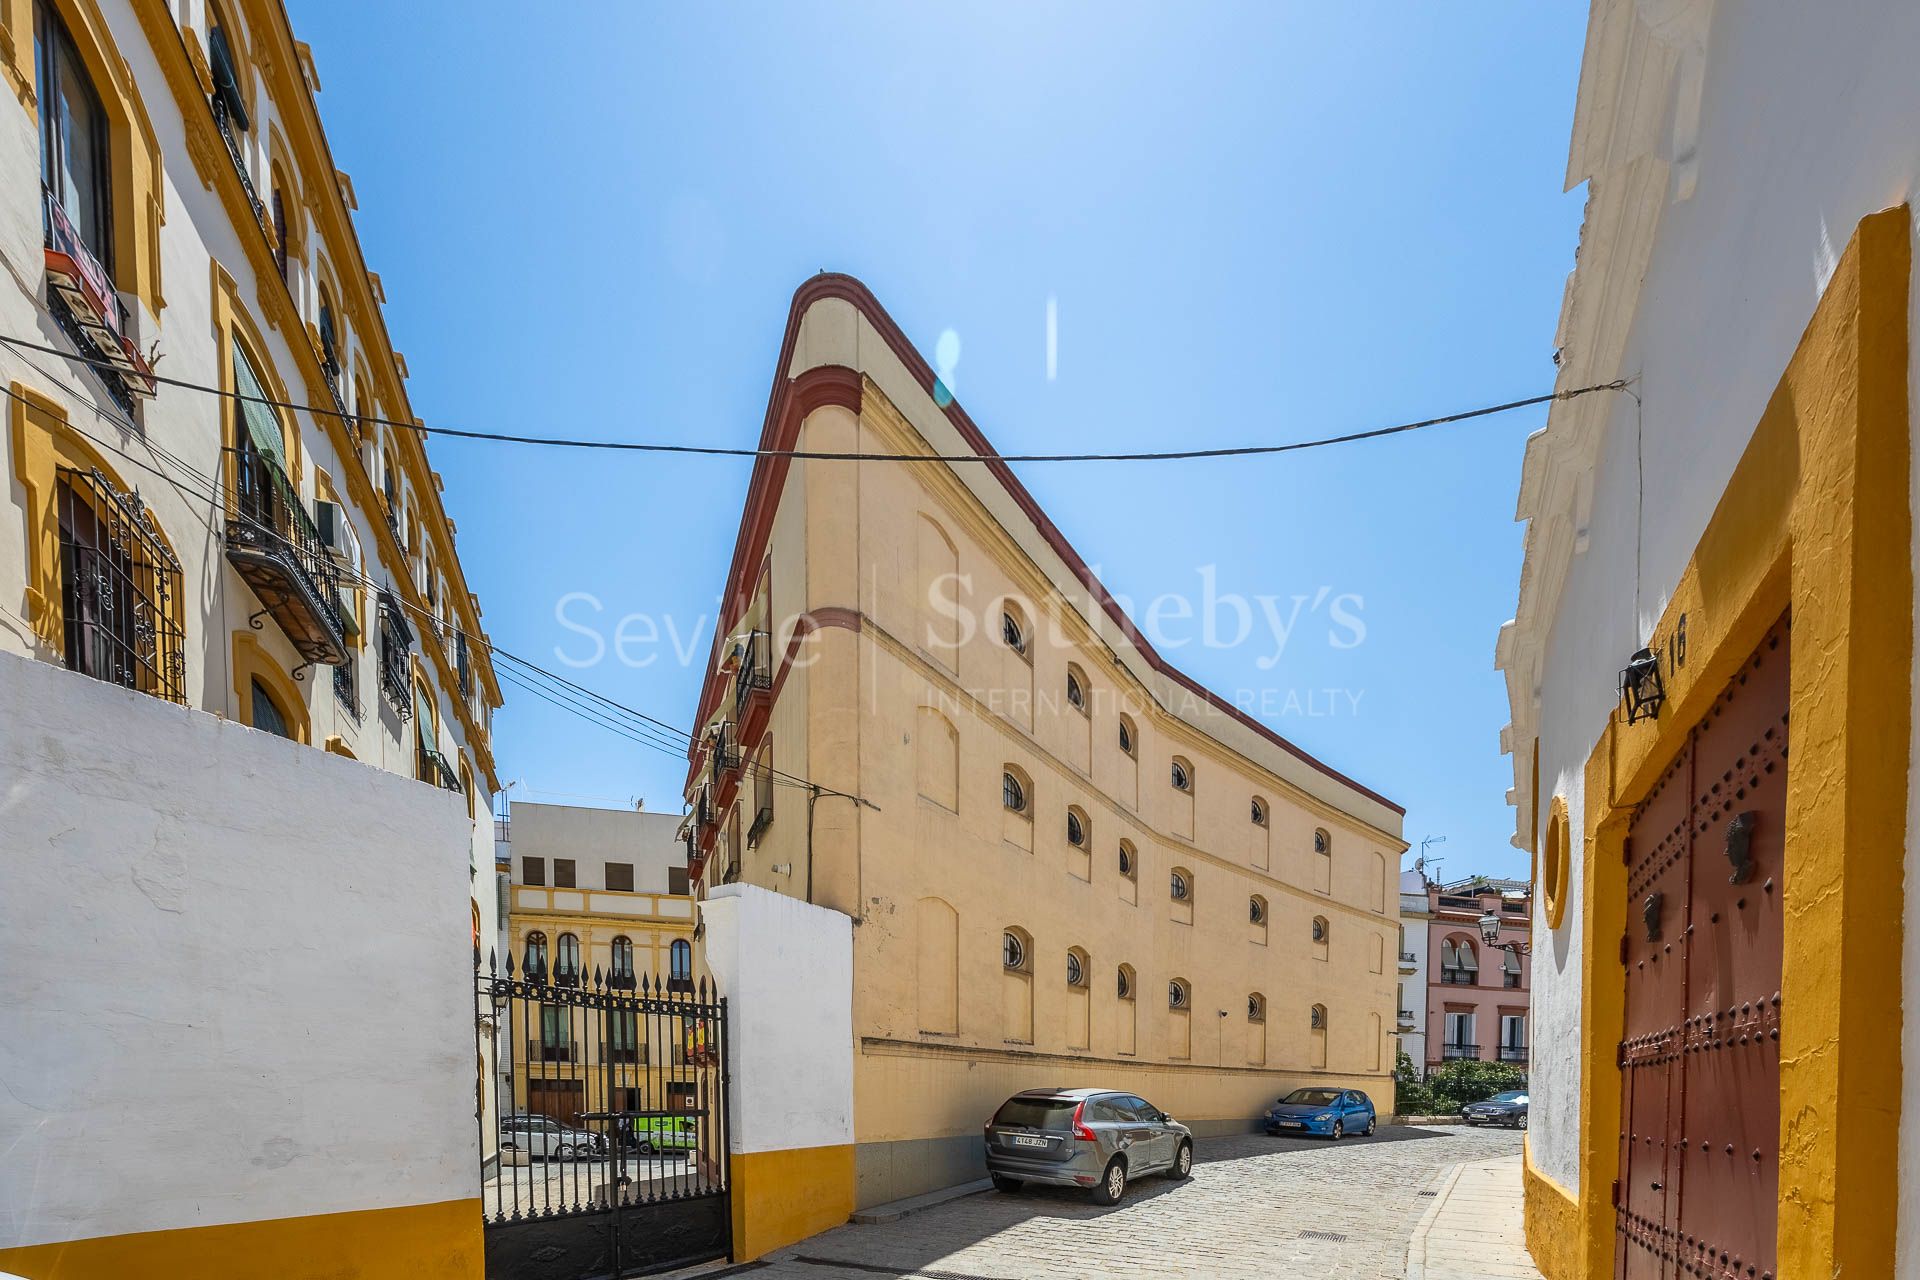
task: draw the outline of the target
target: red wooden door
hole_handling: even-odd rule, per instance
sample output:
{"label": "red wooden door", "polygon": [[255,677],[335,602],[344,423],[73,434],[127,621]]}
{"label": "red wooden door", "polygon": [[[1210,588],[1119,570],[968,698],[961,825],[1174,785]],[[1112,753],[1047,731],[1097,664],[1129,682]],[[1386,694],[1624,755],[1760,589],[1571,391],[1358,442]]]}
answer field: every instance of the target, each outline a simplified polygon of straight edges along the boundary
{"label": "red wooden door", "polygon": [[1789,624],[1782,618],[1717,698],[1668,770],[1634,815],[1627,845],[1630,920],[1622,954],[1626,965],[1625,1037],[1619,1048],[1623,1105],[1616,1274],[1626,1280],[1702,1276],[1771,1280],[1775,1266],[1778,1170],[1780,989],[1786,798]]}

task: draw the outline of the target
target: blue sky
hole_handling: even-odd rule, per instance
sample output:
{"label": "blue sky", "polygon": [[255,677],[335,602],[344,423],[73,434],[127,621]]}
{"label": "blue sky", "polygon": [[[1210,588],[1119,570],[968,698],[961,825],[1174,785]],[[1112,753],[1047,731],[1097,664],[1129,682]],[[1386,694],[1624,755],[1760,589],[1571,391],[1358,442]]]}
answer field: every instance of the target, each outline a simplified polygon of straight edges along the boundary
{"label": "blue sky", "polygon": [[[792,290],[820,268],[859,275],[928,355],[949,329],[959,340],[956,394],[1001,451],[1114,450],[1296,439],[1420,418],[1551,389],[1554,322],[1577,235],[1583,194],[1561,192],[1584,22],[1581,8],[1532,3],[1208,5],[565,5],[566,22],[502,6],[291,0],[295,30],[314,47],[334,155],[355,180],[361,241],[386,287],[388,324],[410,367],[414,408],[430,422],[528,433],[752,445]],[[1021,477],[1114,592],[1141,605],[1164,592],[1198,597],[1207,565],[1220,593],[1308,598],[1277,664],[1266,632],[1230,648],[1190,641],[1168,655],[1215,690],[1269,692],[1268,722],[1331,764],[1407,805],[1406,836],[1446,835],[1444,873],[1522,874],[1496,736],[1507,715],[1492,644],[1514,601],[1522,540],[1513,516],[1523,439],[1545,421],[1538,410],[1377,442],[1255,461],[1021,467]],[[749,463],[546,451],[446,440],[433,444],[466,569],[495,642],[553,667],[592,651],[555,613],[572,592],[571,618],[604,628],[644,612],[663,633],[647,666],[607,659],[572,674],[597,691],[680,724],[691,714],[701,673],[676,659],[665,621],[702,653],[731,550]],[[517,695],[496,721],[501,774],[523,798],[675,808],[684,765]],[[1346,594],[1365,634],[1329,624],[1327,601]],[[1057,298],[1057,368],[1048,379],[1045,316]]]}

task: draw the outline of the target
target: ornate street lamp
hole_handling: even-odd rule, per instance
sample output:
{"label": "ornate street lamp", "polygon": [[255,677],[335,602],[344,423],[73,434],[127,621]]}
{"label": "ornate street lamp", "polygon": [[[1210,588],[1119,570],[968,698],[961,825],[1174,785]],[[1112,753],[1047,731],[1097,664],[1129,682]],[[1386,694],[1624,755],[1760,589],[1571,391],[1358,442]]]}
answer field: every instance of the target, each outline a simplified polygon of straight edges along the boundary
{"label": "ornate street lamp", "polygon": [[1656,719],[1666,697],[1660,670],[1659,654],[1651,648],[1641,648],[1634,653],[1620,674],[1620,690],[1627,709],[1627,722],[1631,725],[1643,719]]}
{"label": "ornate street lamp", "polygon": [[1530,955],[1530,943],[1510,942],[1499,942],[1501,919],[1495,912],[1489,911],[1478,919],[1479,930],[1484,944],[1489,948],[1505,950],[1517,955]]}

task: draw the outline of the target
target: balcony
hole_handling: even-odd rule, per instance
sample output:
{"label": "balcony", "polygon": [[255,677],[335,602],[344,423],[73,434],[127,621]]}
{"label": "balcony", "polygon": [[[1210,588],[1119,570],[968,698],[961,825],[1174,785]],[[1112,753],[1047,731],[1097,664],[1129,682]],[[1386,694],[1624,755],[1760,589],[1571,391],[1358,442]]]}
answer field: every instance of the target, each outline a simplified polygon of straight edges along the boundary
{"label": "balcony", "polygon": [[1399,967],[1402,973],[1412,973],[1417,967],[1417,959],[1414,953],[1406,951],[1401,951],[1398,958]]}
{"label": "balcony", "polygon": [[1479,1058],[1479,1046],[1475,1044],[1463,1044],[1449,1043],[1442,1046],[1442,1058],[1447,1061],[1462,1060],[1475,1060]]}
{"label": "balcony", "polygon": [[131,410],[133,396],[152,397],[157,389],[149,366],[129,336],[130,317],[104,265],[91,253],[53,192],[43,185],[44,262],[47,273],[49,302],[56,319],[85,350],[113,367],[97,370],[123,408]]}
{"label": "balcony", "polygon": [[1526,1065],[1529,1060],[1529,1052],[1527,1047],[1523,1045],[1502,1045],[1499,1049],[1499,1060],[1504,1063]]}
{"label": "balcony", "polygon": [[710,782],[714,793],[721,793],[724,783],[739,766],[740,757],[734,725],[730,721],[721,723],[712,733],[709,740]]}
{"label": "balcony", "polygon": [[1441,981],[1443,985],[1461,985],[1470,986],[1477,985],[1478,978],[1477,971],[1473,970],[1455,969],[1442,969]]}
{"label": "balcony", "polygon": [[765,631],[754,631],[749,634],[735,678],[735,701],[736,717],[744,719],[744,710],[755,695],[768,693],[772,686],[771,663],[771,636]]}
{"label": "balcony", "polygon": [[1397,1028],[1403,1031],[1415,1029],[1416,1024],[1416,1014],[1410,1010],[1399,1010],[1397,1014]]}
{"label": "balcony", "polygon": [[389,590],[382,589],[378,604],[380,651],[379,668],[382,693],[398,718],[404,721],[412,715],[413,707],[410,667],[410,651],[413,638],[398,601]]}
{"label": "balcony", "polygon": [[538,1037],[527,1040],[527,1062],[570,1063],[575,1061],[575,1047],[570,1043],[545,1043]]}
{"label": "balcony", "polygon": [[246,195],[257,219],[263,218],[265,206],[254,184],[242,149],[234,133],[234,124],[227,103],[217,95],[211,103],[214,120],[218,131],[224,142]]}
{"label": "balcony", "polygon": [[421,746],[416,749],[416,777],[421,781],[428,782],[450,791],[463,794],[464,788],[450,763],[442,752]]}
{"label": "balcony", "polygon": [[279,464],[247,442],[222,451],[231,457],[234,479],[227,507],[226,555],[265,607],[249,621],[258,628],[262,613],[273,616],[307,664],[335,665],[347,660],[347,642],[339,592],[339,571],[315,524]]}
{"label": "balcony", "polygon": [[1478,896],[1452,895],[1441,894],[1438,898],[1438,904],[1440,908],[1445,909],[1478,911],[1481,905]]}

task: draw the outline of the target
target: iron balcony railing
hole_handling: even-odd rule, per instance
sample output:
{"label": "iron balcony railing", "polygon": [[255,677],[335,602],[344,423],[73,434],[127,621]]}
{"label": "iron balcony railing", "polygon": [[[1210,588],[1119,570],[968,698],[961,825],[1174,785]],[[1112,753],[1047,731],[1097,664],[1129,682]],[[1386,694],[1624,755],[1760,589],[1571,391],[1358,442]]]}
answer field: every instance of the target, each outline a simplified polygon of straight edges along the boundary
{"label": "iron balcony railing", "polygon": [[1480,905],[1480,900],[1475,896],[1449,895],[1442,894],[1438,899],[1438,905],[1443,908],[1478,910]]}
{"label": "iron balcony railing", "polygon": [[746,837],[749,846],[757,846],[761,838],[772,823],[774,816],[773,781],[772,771],[763,754],[752,766],[752,818]]}
{"label": "iron balcony railing", "polygon": [[449,791],[460,792],[464,791],[457,774],[445,756],[437,750],[422,746],[417,748],[416,774],[419,780],[431,783]]}
{"label": "iron balcony railing", "polygon": [[1499,1050],[1499,1058],[1501,1062],[1518,1063],[1526,1063],[1528,1059],[1528,1048],[1524,1046],[1502,1045]]}
{"label": "iron balcony railing", "polygon": [[772,684],[770,635],[763,631],[754,631],[749,634],[735,680],[735,694],[736,714],[742,709],[754,693],[768,691]]}
{"label": "iron balcony railing", "polygon": [[1477,971],[1448,968],[1442,970],[1442,976],[1441,980],[1444,985],[1477,985]]}
{"label": "iron balcony railing", "polygon": [[379,603],[380,658],[379,662],[381,691],[402,722],[411,717],[413,706],[409,657],[413,636],[404,619],[397,599],[389,591],[382,589]]}
{"label": "iron balcony railing", "polygon": [[229,110],[224,102],[216,96],[211,103],[215,123],[228,151],[256,218],[263,216],[265,206],[254,184],[242,149],[233,131]]}
{"label": "iron balcony railing", "polygon": [[1409,1010],[1399,1010],[1397,1014],[1397,1021],[1400,1026],[1405,1027],[1411,1027],[1415,1022],[1415,1014]]}
{"label": "iron balcony railing", "polygon": [[1399,954],[1399,962],[1403,965],[1411,965],[1416,963],[1416,958],[1415,953],[1408,951],[1401,951]]}
{"label": "iron balcony railing", "polygon": [[714,791],[719,792],[727,776],[739,767],[740,759],[738,747],[732,722],[722,722],[712,733],[709,746],[710,780]]}
{"label": "iron balcony railing", "polygon": [[1475,1044],[1446,1043],[1442,1047],[1442,1056],[1444,1060],[1454,1060],[1477,1059],[1479,1055],[1479,1046]]}
{"label": "iron balcony railing", "polygon": [[356,724],[360,723],[363,715],[359,695],[359,686],[356,657],[350,653],[346,661],[333,667],[333,687],[337,705]]}
{"label": "iron balcony railing", "polygon": [[546,1043],[537,1037],[528,1039],[527,1057],[530,1062],[546,1062],[569,1063],[575,1060],[575,1046],[570,1043]]}
{"label": "iron balcony railing", "polygon": [[226,555],[261,600],[263,612],[274,616],[307,663],[336,664],[346,660],[347,652],[338,567],[313,520],[280,465],[247,442],[223,451],[232,457],[234,483],[227,509]]}

